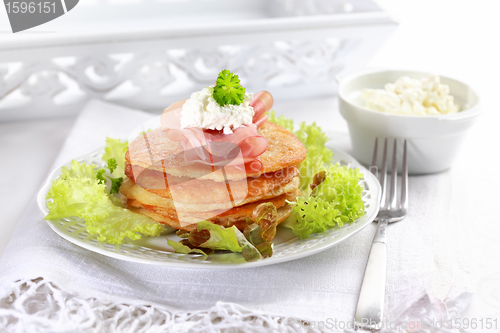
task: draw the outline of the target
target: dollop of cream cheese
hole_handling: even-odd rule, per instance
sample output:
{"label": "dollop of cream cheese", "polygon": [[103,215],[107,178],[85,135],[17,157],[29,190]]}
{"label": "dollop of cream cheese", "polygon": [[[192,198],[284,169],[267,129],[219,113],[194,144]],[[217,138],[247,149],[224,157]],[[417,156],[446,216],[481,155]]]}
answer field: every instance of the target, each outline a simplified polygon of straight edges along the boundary
{"label": "dollop of cream cheese", "polygon": [[190,128],[194,127],[206,129],[219,130],[223,130],[223,134],[232,134],[233,130],[244,125],[251,125],[254,114],[254,109],[249,104],[253,97],[253,93],[245,93],[245,97],[243,101],[240,105],[231,105],[221,106],[212,98],[213,88],[214,87],[210,86],[192,94],[182,107],[181,116],[181,128]]}
{"label": "dollop of cream cheese", "polygon": [[433,75],[428,77],[420,79],[414,79],[407,77],[401,77],[394,83],[385,84],[385,89],[364,89],[362,92],[362,98],[365,102],[366,107],[372,110],[377,111],[405,115],[441,115],[455,113],[461,110],[458,105],[454,100],[454,98],[450,93],[450,89],[448,85],[440,84],[440,76]]}

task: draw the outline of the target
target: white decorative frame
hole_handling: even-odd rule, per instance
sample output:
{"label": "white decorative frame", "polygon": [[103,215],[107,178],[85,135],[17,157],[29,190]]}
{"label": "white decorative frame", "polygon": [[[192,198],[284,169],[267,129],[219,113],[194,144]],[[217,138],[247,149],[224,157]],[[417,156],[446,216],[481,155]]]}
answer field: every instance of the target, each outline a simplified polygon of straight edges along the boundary
{"label": "white decorative frame", "polygon": [[[97,98],[132,107],[160,112],[172,102],[188,97],[191,92],[213,83],[219,70],[226,68],[236,72],[249,91],[270,90],[276,98],[288,98],[333,94],[336,88],[334,78],[341,71],[358,67],[392,31],[397,24],[369,0],[346,1],[336,0],[326,1],[278,0],[272,1],[242,0],[241,11],[252,9],[258,1],[273,16],[222,24],[211,22],[176,29],[168,26],[146,31],[140,29],[104,34],[97,30],[75,36],[64,32],[64,22],[54,28],[60,33],[36,39],[28,37],[16,42],[0,36],[0,120],[16,119],[77,113],[90,98]],[[176,3],[179,13],[189,13],[194,3],[206,4],[210,1],[197,0]],[[207,12],[207,17],[214,14],[218,7],[225,8],[225,0],[211,0],[212,12]],[[148,0],[143,2],[160,9],[170,4]],[[93,8],[83,6],[72,11],[84,16]],[[112,11],[116,5],[105,2],[96,8]],[[134,4],[126,10],[134,13]],[[317,15],[326,12],[335,14]]]}

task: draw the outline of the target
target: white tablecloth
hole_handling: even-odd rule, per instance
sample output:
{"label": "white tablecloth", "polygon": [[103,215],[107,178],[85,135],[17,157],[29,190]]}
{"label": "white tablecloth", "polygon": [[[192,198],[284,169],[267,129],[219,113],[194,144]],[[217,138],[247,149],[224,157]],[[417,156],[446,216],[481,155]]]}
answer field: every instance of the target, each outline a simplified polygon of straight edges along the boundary
{"label": "white tablecloth", "polygon": [[[434,186],[418,186],[418,177],[411,182],[413,190],[421,192],[416,196],[429,196],[435,210],[427,212],[428,206],[415,208],[415,201],[411,201],[411,214],[418,228],[408,229],[411,219],[389,228],[390,240],[389,261],[393,263],[401,249],[391,243],[400,228],[406,242],[403,246],[412,248],[416,254],[422,240],[421,230],[429,226],[426,217],[435,213],[431,227],[435,228],[432,251],[462,260],[440,260],[428,255],[423,271],[430,269],[434,295],[441,297],[452,295],[457,288],[452,287],[457,276],[470,276],[471,282],[466,284],[475,293],[465,314],[470,318],[498,318],[500,313],[500,271],[498,266],[500,249],[497,207],[500,198],[498,190],[500,184],[495,171],[499,161],[496,145],[500,142],[498,124],[500,120],[497,101],[500,51],[494,40],[488,37],[500,30],[500,22],[497,18],[498,2],[484,0],[472,2],[445,0],[437,1],[431,0],[419,1],[379,0],[382,4],[400,20],[401,24],[394,35],[374,57],[369,65],[396,68],[410,68],[455,76],[473,85],[480,94],[486,113],[469,135],[458,161],[451,170],[436,177],[442,199],[438,201]],[[0,237],[0,252],[5,246],[11,231],[49,170],[72,123],[71,118],[48,121],[0,124],[1,174],[0,206],[2,211],[2,233]],[[146,322],[162,321],[171,313],[164,309],[152,309],[130,302],[123,304],[104,303],[94,299],[92,304],[98,307],[81,327],[94,327],[99,324],[109,328],[115,321],[131,325],[130,315]],[[333,99],[311,100],[276,104],[277,111],[299,120],[313,118],[320,120],[323,126],[337,133],[346,133],[345,125],[339,116]],[[59,295],[61,301],[74,309],[86,309],[89,303],[87,299],[67,294],[43,280],[17,282],[18,290],[38,290],[42,296],[48,291]],[[249,318],[245,309],[232,307],[227,304],[220,304],[207,312],[195,313],[189,318],[194,327],[203,327],[207,318],[215,318],[221,314],[234,314],[238,323]],[[18,296],[0,299],[0,328],[6,320],[15,321],[16,316],[26,318],[26,313],[11,308]],[[73,320],[70,311],[67,317],[59,318],[60,330]],[[51,310],[57,310],[58,302],[45,303],[48,318]],[[279,323],[275,316],[259,317],[271,325]],[[340,134],[340,146],[348,149],[348,138]],[[397,277],[389,277],[390,290],[396,290]],[[38,328],[46,321],[28,316]],[[170,317],[179,323],[186,323],[182,314]],[[455,239],[458,249],[449,248],[450,237]],[[367,235],[362,241],[368,240],[374,226],[364,230]],[[420,276],[408,276],[404,281],[415,280]],[[291,322],[281,321],[283,330]],[[30,167],[35,159],[36,168]],[[115,315],[114,319],[109,319],[108,315]]]}

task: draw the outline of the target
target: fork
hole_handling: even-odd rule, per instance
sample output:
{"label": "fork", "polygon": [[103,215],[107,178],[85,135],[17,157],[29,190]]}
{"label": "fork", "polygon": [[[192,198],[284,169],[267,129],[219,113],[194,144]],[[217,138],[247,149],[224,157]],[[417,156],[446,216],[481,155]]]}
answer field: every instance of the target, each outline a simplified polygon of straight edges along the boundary
{"label": "fork", "polygon": [[[381,206],[378,214],[376,220],[378,220],[377,230],[374,237],[366,267],[357,305],[355,316],[355,324],[357,327],[370,329],[381,329],[383,322],[386,272],[387,252],[387,240],[386,229],[389,223],[396,222],[403,220],[406,216],[408,205],[408,189],[407,144],[405,139],[404,145],[400,197],[399,204],[397,201],[397,143],[396,139],[394,140],[392,164],[392,170],[390,178],[390,191],[388,196],[386,193],[387,163],[388,159],[387,148],[387,137],[384,144],[382,167],[379,177],[378,177],[382,187]],[[377,177],[377,160],[378,138],[375,141],[374,152],[370,171]]]}

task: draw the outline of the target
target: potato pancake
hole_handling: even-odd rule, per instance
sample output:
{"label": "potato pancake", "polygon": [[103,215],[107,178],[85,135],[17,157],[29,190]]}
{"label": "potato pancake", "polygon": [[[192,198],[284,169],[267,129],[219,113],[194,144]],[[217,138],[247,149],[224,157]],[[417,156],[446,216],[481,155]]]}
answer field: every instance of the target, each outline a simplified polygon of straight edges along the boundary
{"label": "potato pancake", "polygon": [[[294,177],[290,182],[274,189],[264,194],[248,197],[238,202],[232,202],[228,196],[228,200],[217,203],[203,203],[181,202],[160,196],[144,189],[137,185],[130,179],[125,179],[119,191],[128,199],[134,199],[138,201],[143,205],[154,206],[173,209],[178,211],[189,212],[203,212],[221,210],[228,210],[234,207],[261,200],[272,198],[287,193],[295,192],[298,188],[299,184],[299,177]],[[209,191],[206,195],[210,195]]]}
{"label": "potato pancake", "polygon": [[[293,200],[297,197],[298,193],[288,193],[277,197],[248,204],[226,211],[221,214],[205,219],[211,222],[226,227],[230,227],[234,225],[239,229],[243,231],[248,224],[246,220],[251,218],[253,211],[259,204],[267,202],[272,202],[277,208],[278,215],[277,220],[279,224],[286,219],[291,213],[293,207],[285,201],[288,200]],[[155,207],[149,206],[145,207],[136,201],[129,200],[131,205],[127,207],[133,211],[147,216],[160,223],[167,224],[176,229],[191,231],[196,229],[196,223],[204,219],[200,216],[185,216],[180,223],[174,209],[174,214],[167,214],[162,210],[156,210]]]}
{"label": "potato pancake", "polygon": [[244,199],[263,195],[287,184],[291,182],[294,177],[298,176],[298,170],[296,166],[292,166],[287,168],[273,172],[260,175],[259,177],[250,177],[239,181],[217,182],[210,180],[202,180],[185,177],[179,177],[173,176],[154,170],[148,169],[144,169],[135,180],[132,173],[126,171],[126,175],[140,187],[163,198],[173,199],[177,202],[183,203],[204,204],[217,204],[231,201],[230,195],[235,205],[241,204]]}

